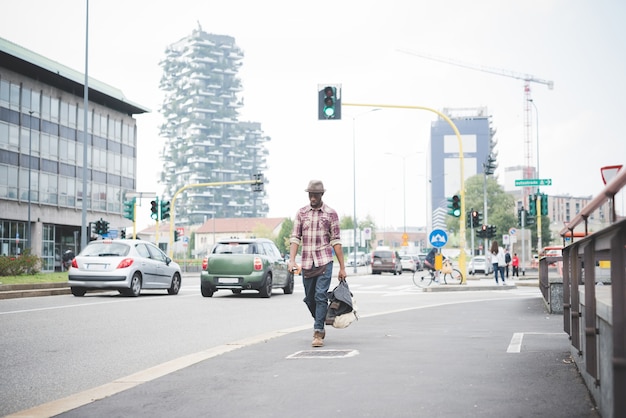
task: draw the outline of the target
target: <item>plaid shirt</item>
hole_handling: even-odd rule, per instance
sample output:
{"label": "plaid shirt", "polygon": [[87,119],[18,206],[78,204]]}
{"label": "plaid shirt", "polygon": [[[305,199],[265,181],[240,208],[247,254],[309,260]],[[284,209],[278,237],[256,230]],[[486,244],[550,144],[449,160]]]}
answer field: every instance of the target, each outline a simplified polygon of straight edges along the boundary
{"label": "plaid shirt", "polygon": [[292,233],[290,239],[290,243],[295,243],[302,246],[302,269],[309,269],[314,266],[320,266],[325,265],[333,261],[333,246],[337,244],[341,244],[340,237],[340,233],[339,218],[336,211],[323,203],[321,208],[315,209],[308,205],[302,208],[297,212]]}

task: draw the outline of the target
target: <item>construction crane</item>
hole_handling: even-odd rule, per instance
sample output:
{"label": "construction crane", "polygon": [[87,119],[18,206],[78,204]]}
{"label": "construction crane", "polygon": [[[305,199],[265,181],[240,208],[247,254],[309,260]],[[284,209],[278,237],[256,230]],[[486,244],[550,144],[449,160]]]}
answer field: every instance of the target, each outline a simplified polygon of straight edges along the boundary
{"label": "construction crane", "polygon": [[[454,65],[460,67],[493,74],[501,76],[523,80],[524,84],[524,100],[523,104],[524,114],[524,130],[525,166],[524,179],[533,177],[532,166],[533,151],[532,143],[532,134],[531,101],[532,103],[530,83],[537,83],[547,85],[551,91],[554,87],[554,82],[549,80],[545,80],[529,74],[525,74],[503,69],[486,66],[482,66],[466,63],[458,60],[400,49],[398,51],[403,53],[438,62]],[[528,194],[528,190],[524,192],[525,198]]]}

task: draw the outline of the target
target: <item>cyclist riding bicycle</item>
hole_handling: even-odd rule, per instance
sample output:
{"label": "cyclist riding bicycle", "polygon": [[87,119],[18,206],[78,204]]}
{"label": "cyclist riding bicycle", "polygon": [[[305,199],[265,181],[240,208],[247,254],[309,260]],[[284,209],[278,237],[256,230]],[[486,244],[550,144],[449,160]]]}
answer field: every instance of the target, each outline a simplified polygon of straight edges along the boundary
{"label": "cyclist riding bicycle", "polygon": [[436,248],[432,248],[426,257],[424,261],[424,266],[430,270],[436,270],[435,267],[435,257],[437,253],[437,249]]}

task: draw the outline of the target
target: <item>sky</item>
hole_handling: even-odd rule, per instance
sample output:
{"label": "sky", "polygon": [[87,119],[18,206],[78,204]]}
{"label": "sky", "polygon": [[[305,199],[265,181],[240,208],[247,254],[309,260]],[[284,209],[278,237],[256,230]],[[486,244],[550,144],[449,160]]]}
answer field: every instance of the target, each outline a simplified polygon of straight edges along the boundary
{"label": "sky", "polygon": [[[323,200],[342,216],[353,216],[355,209],[359,221],[369,216],[381,227],[426,226],[430,125],[438,116],[430,111],[389,108],[373,111],[376,105],[419,106],[434,109],[487,107],[497,133],[498,179],[504,184],[506,167],[525,165],[527,159],[524,135],[524,84],[522,80],[428,60],[402,51],[438,56],[507,74],[525,74],[554,82],[553,90],[541,83],[531,83],[533,134],[532,165],[539,155],[539,178],[552,178],[552,185],[542,190],[549,195],[595,196],[603,189],[600,167],[626,163],[626,143],[621,123],[625,109],[626,85],[626,3],[618,0],[476,0],[445,0],[433,2],[414,0],[355,0],[304,2],[284,0],[177,0],[93,0],[89,2],[88,69],[89,76],[120,89],[128,100],[151,109],[150,113],[136,116],[138,127],[137,191],[163,193],[157,181],[161,164],[158,157],[165,140],[157,135],[163,94],[158,88],[162,73],[159,63],[167,46],[189,35],[198,25],[206,32],[232,36],[245,55],[240,74],[244,103],[239,120],[260,122],[265,135],[270,137],[266,188],[271,217],[293,217],[297,209],[308,202],[304,190],[310,179],[322,179],[327,190]],[[0,36],[78,71],[84,72],[86,43],[86,0],[0,0]],[[341,121],[317,121],[317,87],[329,83],[341,83],[344,103],[375,105],[370,107],[343,106]],[[150,224],[148,202],[140,210],[140,217]]]}

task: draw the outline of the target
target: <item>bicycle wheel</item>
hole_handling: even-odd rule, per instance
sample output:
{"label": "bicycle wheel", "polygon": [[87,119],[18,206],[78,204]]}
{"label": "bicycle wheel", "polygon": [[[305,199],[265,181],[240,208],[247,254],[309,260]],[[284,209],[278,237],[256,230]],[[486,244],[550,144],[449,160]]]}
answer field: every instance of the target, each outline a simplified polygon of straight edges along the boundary
{"label": "bicycle wheel", "polygon": [[434,276],[428,272],[423,272],[426,274],[420,275],[414,274],[412,278],[413,281],[416,286],[422,288],[428,287],[433,282],[434,278]]}
{"label": "bicycle wheel", "polygon": [[461,272],[457,269],[453,269],[450,273],[446,273],[444,276],[444,282],[447,284],[460,284],[462,281],[462,276]]}

